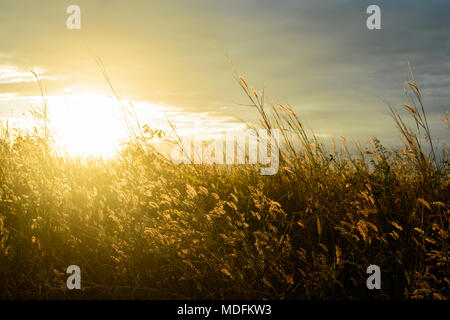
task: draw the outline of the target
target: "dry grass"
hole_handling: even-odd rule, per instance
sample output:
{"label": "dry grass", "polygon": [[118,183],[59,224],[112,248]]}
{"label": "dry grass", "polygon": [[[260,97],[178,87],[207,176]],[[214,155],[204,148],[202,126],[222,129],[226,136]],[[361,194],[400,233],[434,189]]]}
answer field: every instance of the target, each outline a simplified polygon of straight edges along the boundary
{"label": "dry grass", "polygon": [[[237,81],[260,113],[263,128],[281,128],[284,146],[278,175],[262,177],[255,166],[233,166],[225,170],[213,165],[176,166],[147,146],[154,132],[148,128],[134,137],[115,159],[83,161],[56,154],[53,149],[46,121],[44,135],[37,131],[33,134],[19,133],[13,137],[8,129],[0,140],[0,298],[51,298],[246,299],[354,299],[376,298],[399,299],[445,299],[450,297],[449,282],[450,269],[448,247],[449,223],[449,168],[446,150],[440,160],[432,141],[420,90],[412,77],[406,88],[409,100],[405,107],[415,126],[410,129],[398,111],[392,108],[393,118],[404,138],[404,147],[387,151],[376,138],[356,156],[350,155],[344,141],[343,149],[328,151],[318,138],[307,133],[298,117],[288,105],[264,106],[264,93],[258,94],[241,76]],[[69,264],[80,265],[82,272],[82,291],[68,291],[65,287],[66,269]],[[366,268],[372,264],[380,265],[382,272],[382,290],[369,291],[366,287]]]}

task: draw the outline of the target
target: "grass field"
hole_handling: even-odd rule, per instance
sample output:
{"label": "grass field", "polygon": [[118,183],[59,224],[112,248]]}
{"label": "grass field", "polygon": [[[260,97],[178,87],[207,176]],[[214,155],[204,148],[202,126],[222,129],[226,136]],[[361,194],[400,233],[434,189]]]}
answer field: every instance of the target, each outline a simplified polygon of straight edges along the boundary
{"label": "grass field", "polygon": [[[253,91],[243,78],[236,78],[260,115],[262,128],[282,130],[282,149],[278,174],[262,177],[256,165],[176,165],[150,147],[152,136],[157,133],[147,128],[135,132],[117,156],[111,159],[80,159],[56,152],[45,114],[45,108],[34,111],[40,126],[33,132],[14,132],[6,127],[0,140],[0,299],[124,299],[402,299],[446,299],[450,298],[449,229],[449,166],[447,150],[433,145],[420,90],[413,80],[406,83],[406,101],[399,111],[391,108],[393,120],[403,138],[403,146],[397,149],[386,149],[377,138],[351,154],[344,140],[329,148],[305,129],[295,113],[286,105],[265,106],[262,95]],[[380,266],[382,274],[382,290],[368,290],[366,268],[373,264]],[[73,263],[81,268],[82,290],[68,290],[66,268]],[[444,126],[448,126],[448,119],[444,116]]]}

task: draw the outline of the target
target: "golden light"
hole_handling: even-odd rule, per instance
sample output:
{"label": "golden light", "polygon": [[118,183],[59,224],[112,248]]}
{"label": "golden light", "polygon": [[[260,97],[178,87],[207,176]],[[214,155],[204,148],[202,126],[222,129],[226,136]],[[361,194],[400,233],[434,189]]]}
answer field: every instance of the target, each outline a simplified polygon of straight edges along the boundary
{"label": "golden light", "polygon": [[128,135],[125,123],[122,116],[121,108],[118,102],[108,97],[103,95],[87,93],[81,94],[68,93],[71,91],[65,89],[66,95],[51,96],[48,98],[49,114],[49,120],[56,134],[56,140],[61,148],[73,156],[95,156],[110,157],[114,155],[120,144]]}
{"label": "golden light", "polygon": [[[108,158],[115,155],[122,142],[129,139],[129,134],[121,106],[117,100],[106,95],[91,93],[74,93],[69,89],[65,89],[63,95],[48,95],[47,100],[49,121],[53,130],[55,140],[60,149],[72,156],[90,156]],[[150,124],[152,128],[158,128],[170,133],[172,128],[167,124],[169,119],[177,128],[177,134],[182,136],[187,135],[205,139],[212,138],[227,131],[237,131],[245,129],[245,124],[233,122],[231,118],[215,118],[205,113],[185,113],[178,108],[156,104],[145,101],[133,101],[134,109],[141,125]]]}

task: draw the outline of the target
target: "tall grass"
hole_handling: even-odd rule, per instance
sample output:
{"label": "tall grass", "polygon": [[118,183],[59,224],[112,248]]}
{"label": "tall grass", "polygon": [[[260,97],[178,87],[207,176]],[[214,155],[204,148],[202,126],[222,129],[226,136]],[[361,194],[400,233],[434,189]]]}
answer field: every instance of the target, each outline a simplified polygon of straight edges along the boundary
{"label": "tall grass", "polygon": [[[262,128],[281,130],[283,138],[279,172],[273,176],[261,176],[255,166],[239,165],[223,170],[215,165],[175,165],[149,146],[155,133],[147,127],[133,134],[129,142],[113,160],[73,159],[53,150],[46,121],[44,131],[17,133],[12,139],[10,130],[6,130],[0,140],[0,298],[70,298],[233,299],[449,299],[450,270],[448,246],[449,224],[449,178],[448,155],[445,149],[440,161],[432,139],[421,92],[412,75],[405,89],[408,100],[404,107],[414,126],[410,128],[401,112],[391,107],[393,120],[403,137],[403,147],[387,150],[377,138],[351,155],[344,140],[340,149],[335,144],[331,151],[312,133],[308,133],[293,108],[282,104],[266,107],[263,93],[257,93],[241,76],[236,78],[253,106],[259,111]],[[382,273],[382,290],[368,290],[366,286],[366,268],[372,264],[380,265]],[[70,291],[66,288],[66,267],[72,264],[81,266],[82,289]]]}

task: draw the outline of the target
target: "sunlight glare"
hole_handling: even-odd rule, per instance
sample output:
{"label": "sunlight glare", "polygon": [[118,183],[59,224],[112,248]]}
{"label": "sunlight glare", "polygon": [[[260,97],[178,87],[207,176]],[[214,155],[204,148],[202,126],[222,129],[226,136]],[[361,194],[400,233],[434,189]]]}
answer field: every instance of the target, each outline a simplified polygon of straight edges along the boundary
{"label": "sunlight glare", "polygon": [[114,155],[119,145],[128,135],[125,123],[124,123],[119,103],[111,98],[97,94],[83,93],[85,94],[68,94],[49,97],[49,116],[50,122],[55,131],[57,143],[72,156],[95,156],[110,157]]}

